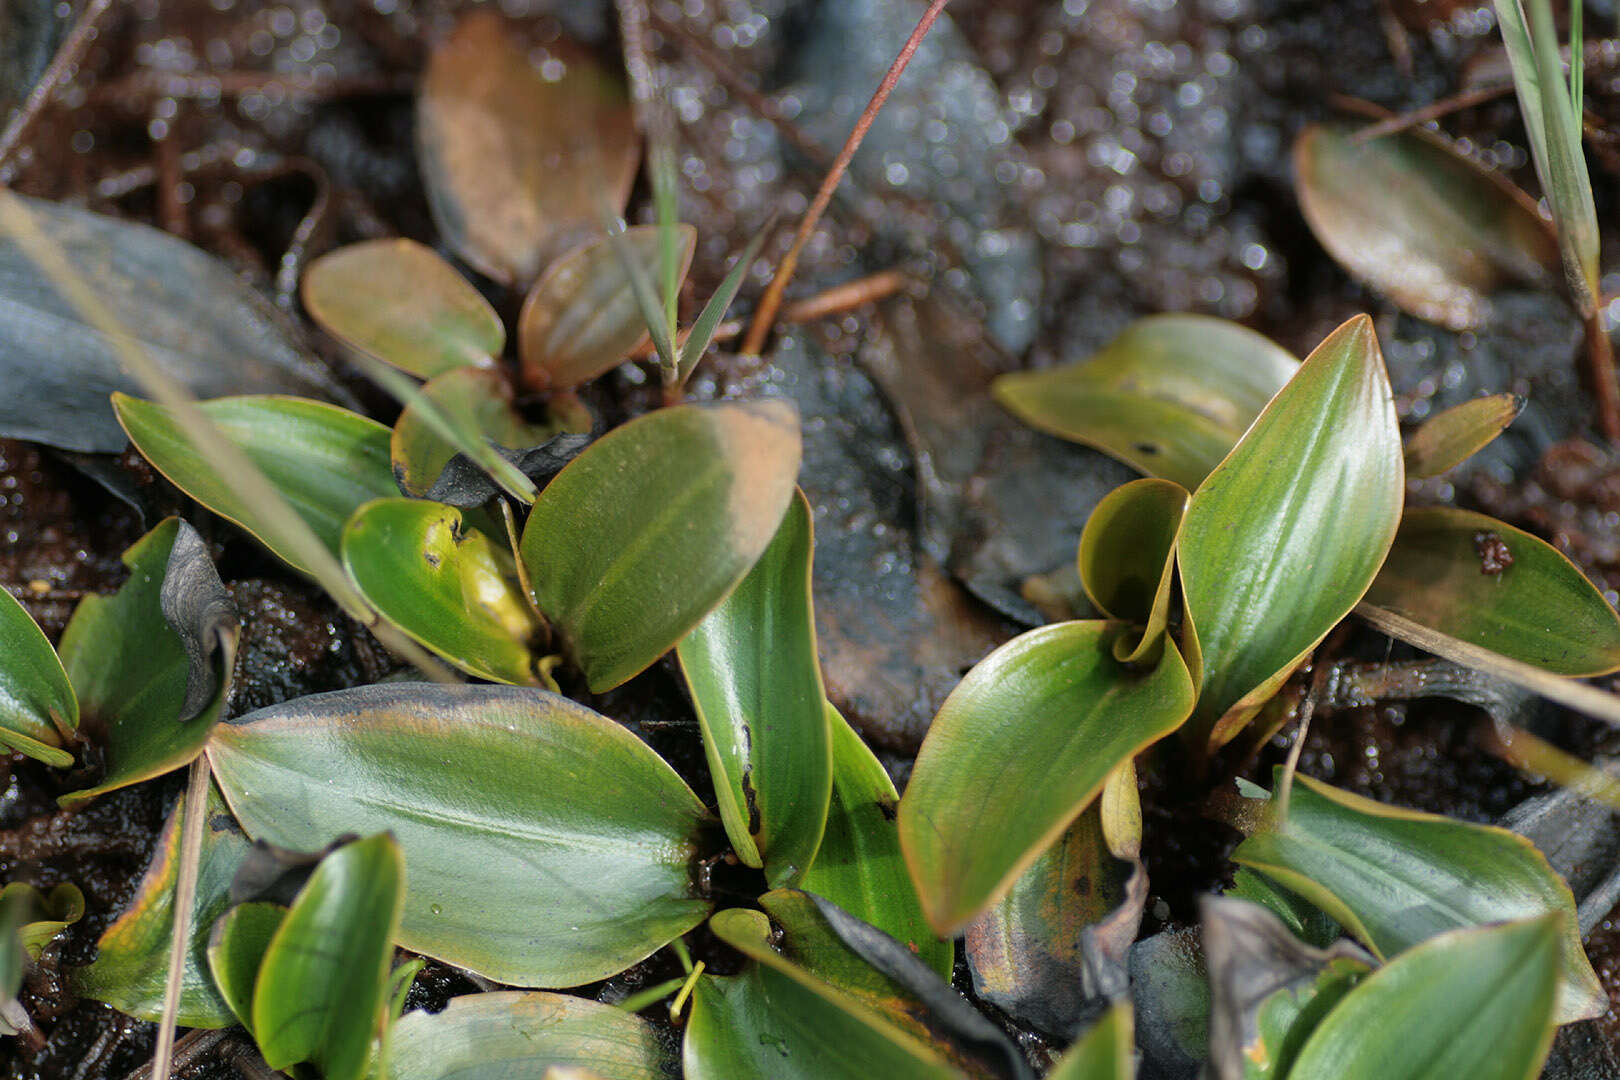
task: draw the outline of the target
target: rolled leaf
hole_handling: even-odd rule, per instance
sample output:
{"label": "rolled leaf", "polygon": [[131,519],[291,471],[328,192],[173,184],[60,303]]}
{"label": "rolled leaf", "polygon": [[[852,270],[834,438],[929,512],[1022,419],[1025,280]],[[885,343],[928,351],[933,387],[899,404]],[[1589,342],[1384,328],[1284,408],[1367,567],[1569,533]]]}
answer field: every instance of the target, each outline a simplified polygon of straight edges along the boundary
{"label": "rolled leaf", "polygon": [[771,543],[740,584],[681,641],[677,653],[697,713],[722,818],[737,855],[746,865],[763,866],[773,888],[795,883],[815,859],[825,826],[832,785],[831,729],[817,654],[810,590],[813,532],[809,506],[801,493],[796,493]]}
{"label": "rolled leaf", "polygon": [[1236,861],[1261,872],[1320,907],[1378,956],[1389,957],[1440,933],[1457,928],[1551,914],[1562,920],[1560,935],[1563,970],[1557,1012],[1560,1024],[1599,1015],[1607,1008],[1607,998],[1581,946],[1574,905],[1569,889],[1528,841],[1505,830],[1385,806],[1297,775],[1286,821],[1275,821],[1241,843],[1232,856]]}
{"label": "rolled leaf", "polygon": [[[199,403],[200,410],[261,470],[315,534],[337,555],[342,526],[357,507],[370,500],[399,494],[389,467],[388,428],[339,407],[299,398],[266,396],[227,398]],[[309,571],[289,554],[295,550],[276,524],[240,495],[234,485],[194,444],[171,412],[164,406],[119,394],[114,397],[114,408],[136,448],[176,486],[209,509],[242,527],[297,570]]]}
{"label": "rolled leaf", "polygon": [[1405,495],[1399,433],[1384,365],[1370,319],[1363,316],[1344,324],[1319,346],[1192,498],[1180,531],[1178,556],[1189,630],[1201,656],[1196,734],[1217,746],[1230,739],[1327,632],[1354,607],[1373,580],[1393,541]]}
{"label": "rolled leaf", "polygon": [[1403,954],[1365,980],[1326,1016],[1287,1075],[1290,1080],[1445,1080],[1463,1076],[1480,1080],[1531,1080],[1539,1074],[1552,1040],[1560,958],[1558,916],[1546,916],[1497,926],[1448,932]]}
{"label": "rolled leaf", "polygon": [[510,555],[480,531],[464,524],[461,510],[426,500],[396,498],[372,501],[359,508],[344,529],[341,549],[345,568],[370,604],[414,639],[467,673],[497,682],[536,685],[528,643],[539,631],[538,624],[519,587]]}
{"label": "rolled leaf", "polygon": [[1002,646],[969,672],[942,707],[919,754],[898,814],[902,848],[929,922],[941,935],[953,932],[998,899],[1099,792],[1112,769],[1184,722],[1193,705],[1192,684],[1178,651],[1168,642],[1158,666],[1147,672],[1131,671],[1114,660],[1112,649],[1121,628],[1102,622],[1069,622],[1039,628]]}
{"label": "rolled leaf", "polygon": [[584,670],[593,693],[605,691],[638,674],[676,644],[741,581],[772,539],[792,498],[802,449],[794,406],[777,398],[751,402],[667,408],[623,425],[595,442],[556,477],[537,499],[522,536],[521,553],[539,607],[560,637],[562,646]]}
{"label": "rolled leaf", "polygon": [[1408,509],[1383,568],[1367,593],[1364,602],[1465,642],[1564,676],[1590,676],[1620,670],[1620,617],[1597,589],[1569,559],[1541,539],[1486,515],[1449,507]]}
{"label": "rolled leaf", "polygon": [[250,835],[288,848],[317,849],[344,833],[394,832],[410,869],[398,945],[510,984],[555,987],[583,984],[617,973],[701,922],[710,906],[697,896],[694,867],[704,807],[673,771],[627,729],[567,699],[541,691],[506,686],[375,685],[306,697],[216,727],[208,752],[222,790]]}
{"label": "rolled leaf", "polygon": [[55,766],[64,767],[73,764],[73,756],[61,748],[63,732],[76,729],[79,722],[79,704],[69,678],[50,642],[21,604],[9,591],[0,590],[0,681],[0,744]]}
{"label": "rolled leaf", "polygon": [[994,399],[1026,423],[1049,433],[1092,446],[1151,476],[1172,480],[1193,491],[1230,450],[1268,401],[1291,377],[1299,361],[1266,338],[1235,323],[1198,315],[1159,315],[1139,320],[1088,361],[1044,370],[1002,376],[992,385]]}
{"label": "rolled leaf", "polygon": [[505,331],[489,302],[465,279],[431,249],[410,239],[390,238],[351,244],[319,257],[308,265],[300,286],[304,307],[316,322],[345,345],[424,379],[467,366],[489,367],[495,364],[505,344]]}
{"label": "rolled leaf", "polygon": [[1190,498],[1186,489],[1173,481],[1148,478],[1122,485],[1104,497],[1087,520],[1078,549],[1078,572],[1087,596],[1107,616],[1144,625],[1139,640],[1121,639],[1119,659],[1130,664],[1146,661],[1167,627],[1174,577],[1176,537]]}

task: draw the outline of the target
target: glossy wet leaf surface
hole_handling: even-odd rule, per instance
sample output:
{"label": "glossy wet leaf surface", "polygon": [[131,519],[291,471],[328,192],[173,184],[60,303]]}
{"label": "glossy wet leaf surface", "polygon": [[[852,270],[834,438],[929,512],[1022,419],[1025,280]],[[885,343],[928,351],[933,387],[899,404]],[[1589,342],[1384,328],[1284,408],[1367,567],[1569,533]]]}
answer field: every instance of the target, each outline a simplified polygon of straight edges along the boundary
{"label": "glossy wet leaf surface", "polygon": [[1120,642],[1120,660],[1131,663],[1145,662],[1166,630],[1174,582],[1174,555],[1178,531],[1189,502],[1188,491],[1173,481],[1146,478],[1118,487],[1100,502],[1082,531],[1077,560],[1080,581],[1089,599],[1106,615],[1142,625],[1139,640],[1126,639]]}
{"label": "glossy wet leaf surface", "polygon": [[1557,1014],[1561,1023],[1601,1014],[1608,1002],[1581,947],[1572,895],[1531,843],[1504,830],[1381,805],[1299,775],[1295,782],[1287,823],[1258,831],[1238,846],[1232,858],[1274,879],[1323,909],[1374,952],[1386,958],[1442,932],[1463,927],[1555,913],[1562,919],[1561,940],[1564,969]]}
{"label": "glossy wet leaf surface", "polygon": [[1366,602],[1452,637],[1560,675],[1585,676],[1606,673],[1620,667],[1620,616],[1570,560],[1541,539],[1486,515],[1455,508],[1432,507],[1407,510],[1386,563],[1366,595]]}
{"label": "glossy wet leaf surface", "polygon": [[668,408],[627,423],[595,442],[556,477],[536,502],[522,535],[521,552],[539,607],[553,625],[565,649],[584,670],[593,693],[604,691],[634,676],[679,642],[747,573],[774,536],[791,499],[802,453],[798,419],[791,405],[778,399],[742,403]]}
{"label": "glossy wet leaf surface", "polygon": [[[524,449],[540,445],[557,433],[557,425],[549,421],[532,422],[514,406],[511,388],[502,372],[476,368],[460,368],[432,378],[421,391],[449,422],[477,441],[492,440],[499,448]],[[390,440],[390,453],[394,474],[401,489],[410,495],[427,495],[457,452],[455,446],[436,432],[418,405],[408,403],[395,423]]]}
{"label": "glossy wet leaf surface", "polygon": [[1131,1080],[1135,1072],[1135,1063],[1132,1009],[1128,1002],[1114,1005],[1070,1046],[1047,1074],[1047,1080]]}
{"label": "glossy wet leaf surface", "polygon": [[[518,333],[523,382],[533,390],[564,389],[588,381],[616,367],[647,335],[647,325],[633,294],[630,279],[621,260],[622,250],[652,273],[660,257],[660,234],[658,226],[636,226],[625,231],[617,244],[607,238],[596,239],[559,257],[538,280],[525,301],[519,320]],[[679,280],[684,278],[696,244],[696,231],[689,225],[677,226]]]}
{"label": "glossy wet leaf surface", "polygon": [[1289,1080],[1443,1080],[1463,1076],[1485,1080],[1529,1080],[1538,1075],[1553,1034],[1560,933],[1557,917],[1548,916],[1493,927],[1449,932],[1397,957],[1351,992],[1323,1021],[1288,1074]]}
{"label": "glossy wet leaf surface", "polygon": [[514,985],[568,987],[617,973],[703,920],[709,903],[696,898],[692,867],[704,808],[679,777],[626,729],[581,706],[543,691],[504,687],[395,684],[321,694],[257,712],[216,729],[208,754],[222,788],[249,835],[291,848],[317,849],[341,833],[394,832],[410,868],[399,945]]}
{"label": "glossy wet leaf surface", "polygon": [[74,757],[61,748],[63,730],[72,731],[79,725],[79,705],[72,685],[52,645],[29,614],[8,590],[0,598],[0,744],[56,766],[71,766]]}
{"label": "glossy wet leaf surface", "polygon": [[538,631],[538,624],[520,590],[511,558],[502,545],[464,522],[461,510],[426,500],[397,498],[376,500],[359,509],[344,529],[341,551],[345,567],[367,601],[411,637],[467,673],[497,682],[535,684],[528,642]]}
{"label": "glossy wet leaf surface", "polygon": [[816,857],[828,813],[832,784],[832,737],[817,653],[810,589],[813,536],[810,509],[801,492],[795,494],[772,541],[741,583],[686,636],[676,650],[698,717],[721,815],[734,849],[746,865],[763,866],[773,887],[796,883]]}
{"label": "glossy wet leaf surface", "polygon": [[1124,760],[1181,725],[1194,704],[1191,681],[1179,654],[1168,643],[1159,665],[1147,673],[1130,672],[1113,659],[1112,646],[1121,628],[1103,622],[1070,622],[1030,631],[999,649],[972,670],[944,704],[919,755],[898,814],[902,847],[929,921],[939,932],[954,931],[996,900],[1101,789],[1109,773]]}
{"label": "glossy wet leaf surface", "polygon": [[[101,936],[95,961],[74,973],[71,980],[75,992],[142,1019],[156,1021],[161,1015],[174,915],[174,903],[183,815],[178,807],[165,825],[151,863],[128,906]],[[228,909],[231,882],[251,846],[231,818],[216,788],[210,788],[191,924],[191,940],[186,952],[178,1021],[182,1026],[218,1028],[236,1023],[238,1019],[212,980],[207,952],[212,925]]]}
{"label": "glossy wet leaf surface", "polygon": [[1443,411],[1428,419],[1405,439],[1404,456],[1408,478],[1422,478],[1439,475],[1461,463],[1495,439],[1523,410],[1527,399],[1516,394],[1497,394],[1470,400]]}
{"label": "glossy wet leaf surface", "polygon": [[1546,284],[1560,265],[1556,241],[1529,199],[1500,177],[1483,170],[1434,134],[1414,130],[1357,143],[1351,124],[1329,124],[1306,128],[1294,146],[1296,188],[1305,217],[1319,241],[1351,274],[1414,315],[1456,330],[1475,328],[1489,316],[1491,294],[1506,286]]}
{"label": "glossy wet leaf surface", "polygon": [[[399,494],[389,467],[389,431],[384,426],[348,410],[300,398],[273,396],[248,396],[201,402],[198,407],[264,474],[321,541],[336,555],[343,524],[357,507],[370,500]],[[230,477],[222,474],[206,454],[199,452],[169,409],[151,402],[118,394],[113,404],[134,445],[176,486],[209,509],[239,525],[297,569],[308,571],[289,555],[293,547],[275,524],[237,492]]]}
{"label": "glossy wet leaf surface", "polygon": [[845,719],[828,705],[828,717],[832,734],[833,787],[826,827],[816,859],[800,882],[801,887],[829,900],[906,944],[942,978],[950,975],[953,962],[953,943],[936,937],[924,917],[900,849],[896,818],[899,799],[894,784],[880,762]]}
{"label": "glossy wet leaf surface", "polygon": [[402,904],[405,868],[398,844],[386,833],[348,844],[327,855],[288,911],[266,949],[254,990],[251,1027],[267,1064],[278,1070],[306,1060],[316,1066],[327,1080],[360,1080],[367,1072],[373,1039],[380,1030],[391,957]]}
{"label": "glossy wet leaf surface", "polygon": [[676,1072],[676,1064],[665,1040],[651,1023],[617,1008],[581,998],[551,993],[502,991],[456,997],[437,1015],[419,1011],[407,1014],[392,1028],[389,1080],[478,1080],[497,1071],[504,1080],[548,1080],[553,1069],[583,1068],[602,1080],[666,1080]]}
{"label": "glossy wet leaf surface", "polygon": [[183,767],[200,753],[225,701],[217,690],[200,716],[182,721],[190,663],[181,639],[164,617],[160,598],[173,547],[185,523],[171,517],[140,539],[122,557],[131,574],[116,594],[85,596],[60,640],[63,664],[79,695],[83,734],[100,748],[105,760],[105,772],[93,786],[61,796],[58,801],[65,807],[77,806],[105,792],[147,780]]}
{"label": "glossy wet leaf surface", "polygon": [[85,897],[79,887],[70,883],[60,883],[45,893],[28,883],[13,882],[0,889],[0,909],[4,909],[3,921],[11,925],[24,952],[29,960],[37,961],[45,947],[67,927],[77,922],[85,914]]}
{"label": "glossy wet leaf surface", "polygon": [[473,286],[429,247],[405,238],[364,241],[343,247],[312,261],[301,282],[301,298],[311,318],[345,345],[425,379],[465,366],[493,366],[505,345],[505,332],[495,311]]}
{"label": "glossy wet leaf surface", "polygon": [[[310,359],[289,320],[226,265],[192,245],[157,229],[63,205],[17,196],[120,325],[130,329],[142,350],[172,378],[201,398],[254,393],[284,393],[347,401],[348,397],[323,366]],[[15,241],[0,238],[0,338],[8,343],[0,362],[0,434],[78,451],[113,453],[123,450],[126,438],[107,403],[112,391],[141,392],[139,381],[125,371],[112,345],[45,277]]]}
{"label": "glossy wet leaf surface", "polygon": [[540,70],[515,27],[490,11],[467,14],[430,58],[417,100],[417,151],[431,209],[444,241],[476,269],[504,284],[524,286],[535,279],[543,263],[583,229],[599,226],[604,208],[621,213],[628,198],[639,158],[639,142],[627,94],[619,79],[567,43],[552,42],[549,51],[566,66],[560,78]]}
{"label": "glossy wet leaf surface", "polygon": [[1003,376],[992,387],[996,400],[1025,422],[1046,432],[1093,446],[1150,475],[1172,480],[1193,491],[1225,456],[1273,395],[1286,383],[1298,365],[1296,359],[1269,340],[1235,323],[1196,315],[1156,315],[1138,321],[1084,363]]}
{"label": "glossy wet leaf surface", "polygon": [[1371,583],[1394,537],[1405,497],[1401,445],[1387,376],[1370,318],[1358,317],[1337,329],[1309,357],[1230,454],[1194,494],[1181,528],[1178,554],[1187,618],[1200,650],[1199,728],[1216,746],[1230,738],[1324,635],[1353,608]]}

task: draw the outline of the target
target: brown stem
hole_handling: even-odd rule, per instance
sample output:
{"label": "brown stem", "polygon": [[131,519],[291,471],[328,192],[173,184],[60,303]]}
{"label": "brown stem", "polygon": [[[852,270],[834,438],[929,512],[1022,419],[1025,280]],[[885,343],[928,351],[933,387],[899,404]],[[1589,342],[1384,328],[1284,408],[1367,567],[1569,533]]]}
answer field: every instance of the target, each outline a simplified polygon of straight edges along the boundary
{"label": "brown stem", "polygon": [[1604,438],[1613,446],[1620,446],[1620,388],[1617,384],[1611,339],[1603,325],[1602,308],[1595,308],[1585,319],[1587,376],[1596,398],[1598,427]]}
{"label": "brown stem", "polygon": [[99,31],[99,23],[113,4],[113,0],[91,0],[88,5],[21,107],[0,135],[0,168],[4,165],[21,144],[61,84],[73,75],[76,66]]}
{"label": "brown stem", "polygon": [[1387,117],[1360,130],[1352,138],[1352,143],[1361,144],[1429,122],[1458,111],[1493,100],[1512,91],[1511,84],[1472,89],[1447,97],[1417,109]]}
{"label": "brown stem", "polygon": [[858,120],[816,194],[787,253],[763,296],[741,350],[744,355],[758,355],[781,307],[783,293],[795,270],[800,254],[830,202],[832,195],[857,150],[926,34],[943,10],[948,0],[933,0],[901,50]]}

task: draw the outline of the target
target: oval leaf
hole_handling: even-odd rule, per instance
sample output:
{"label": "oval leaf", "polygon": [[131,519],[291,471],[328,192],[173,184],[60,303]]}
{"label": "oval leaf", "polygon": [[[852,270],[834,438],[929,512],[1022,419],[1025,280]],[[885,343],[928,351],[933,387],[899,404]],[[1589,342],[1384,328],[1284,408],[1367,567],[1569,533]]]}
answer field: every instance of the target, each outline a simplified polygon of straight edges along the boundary
{"label": "oval leaf", "polygon": [[342,556],[346,569],[369,603],[415,640],[468,673],[494,682],[536,684],[528,643],[539,627],[518,585],[510,556],[480,531],[464,525],[461,510],[426,500],[397,498],[375,500],[358,509],[343,531]]}
{"label": "oval leaf", "polygon": [[811,864],[823,837],[832,785],[831,734],[817,652],[810,592],[813,533],[810,509],[802,493],[795,493],[773,540],[745,579],[678,645],[678,657],[698,716],[721,815],[738,856],[747,866],[763,866],[773,888],[796,882]]}
{"label": "oval leaf", "polygon": [[[78,995],[106,1003],[126,1014],[148,1021],[161,1020],[174,918],[174,900],[179,871],[184,799],[180,801],[166,822],[151,863],[124,912],[102,933],[95,962],[72,973],[71,984]],[[183,1027],[222,1028],[237,1023],[237,1017],[211,977],[207,950],[212,926],[229,908],[231,883],[251,847],[227,811],[217,788],[211,786],[190,924],[192,937],[186,953],[176,1022]]]}
{"label": "oval leaf", "polygon": [[623,727],[571,701],[543,691],[493,686],[444,687],[413,684],[373,686],[301,698],[216,727],[208,752],[223,791],[249,834],[284,847],[312,851],[344,833],[394,832],[411,870],[398,944],[509,984],[554,987],[580,984],[617,973],[701,922],[709,905],[696,897],[693,869],[703,806],[669,766]]}
{"label": "oval leaf", "polygon": [[[388,428],[348,410],[296,397],[248,396],[201,402],[198,407],[265,475],[316,535],[336,556],[344,523],[357,507],[370,500],[399,494],[388,463]],[[169,409],[158,404],[119,394],[114,396],[114,408],[136,448],[176,486],[209,509],[243,528],[294,568],[309,571],[288,554],[292,549],[276,524],[238,494],[229,477],[221,474],[207,456],[199,452]]]}
{"label": "oval leaf", "polygon": [[[144,353],[195,396],[209,398],[235,394],[276,393],[350,400],[325,368],[308,358],[283,313],[243,282],[229,266],[164,231],[71,207],[7,194],[25,206],[37,225],[60,247],[66,259],[118,326],[128,329]],[[7,344],[0,357],[0,434],[84,452],[121,453],[126,440],[107,402],[111,391],[139,392],[142,384],[124,367],[110,339],[77,309],[9,236],[0,237],[0,339]]]}
{"label": "oval leaf", "polygon": [[207,952],[208,965],[218,992],[241,1023],[251,1031],[253,1023],[253,993],[265,954],[286,916],[287,908],[279,904],[267,902],[245,902],[232,907],[215,925],[210,937]]}
{"label": "oval leaf", "polygon": [[505,332],[493,308],[474,287],[431,249],[410,239],[392,238],[347,245],[311,261],[299,288],[309,316],[341,343],[423,379],[466,366],[490,367],[504,348]]}
{"label": "oval leaf", "polygon": [[483,10],[466,15],[429,61],[417,102],[417,149],[430,207],[444,241],[472,266],[505,285],[525,285],[536,277],[544,260],[583,227],[596,227],[606,211],[621,213],[631,192],[639,157],[639,141],[628,97],[620,83],[578,50],[550,46],[545,71],[513,37],[513,28],[497,15]]}
{"label": "oval leaf", "polygon": [[361,1080],[368,1070],[372,1042],[381,1029],[394,936],[399,924],[404,884],[404,867],[399,847],[391,836],[384,834],[344,845],[324,858],[281,922],[265,951],[254,990],[251,1027],[267,1064],[279,1070],[304,1061],[315,1063],[325,1080]]}
{"label": "oval leaf", "polygon": [[1434,935],[1457,928],[1553,913],[1562,919],[1563,984],[1557,1013],[1560,1023],[1602,1014],[1608,1001],[1581,947],[1573,899],[1569,889],[1530,842],[1505,830],[1384,806],[1297,775],[1287,819],[1249,837],[1235,851],[1232,858],[1267,875],[1320,907],[1378,955],[1391,956]]}
{"label": "oval leaf", "polygon": [[[558,432],[557,423],[531,423],[514,406],[511,388],[501,371],[464,367],[442,374],[423,385],[421,393],[435,405],[446,420],[477,441],[492,441],[499,447],[514,450],[540,446]],[[427,496],[458,450],[439,434],[415,404],[407,404],[396,421],[390,441],[390,453],[395,477],[400,489],[414,496]]]}
{"label": "oval leaf", "polygon": [[1314,125],[1301,134],[1294,147],[1295,184],[1302,211],[1317,239],[1349,273],[1415,316],[1458,330],[1476,327],[1488,316],[1490,294],[1509,284],[1542,285],[1553,279],[1560,264],[1556,239],[1530,200],[1502,178],[1479,167],[1435,134],[1416,129],[1361,142],[1350,124]]}
{"label": "oval leaf", "polygon": [[1539,1074],[1554,1033],[1553,1015],[1560,958],[1558,918],[1551,916],[1494,927],[1450,932],[1399,956],[1368,978],[1327,1015],[1288,1074],[1289,1080],[1453,1080],[1530,1080]]}
{"label": "oval leaf", "polygon": [[1122,629],[1102,622],[1069,622],[1033,630],[1002,646],[971,670],[945,702],[920,751],[898,815],[902,848],[929,922],[941,935],[953,932],[1004,894],[1023,870],[1059,836],[1096,795],[1115,766],[1184,723],[1193,703],[1191,679],[1176,649],[1168,643],[1160,663],[1148,673],[1131,672],[1113,659],[1112,646]]}
{"label": "oval leaf", "polygon": [[1406,473],[1409,478],[1425,478],[1439,475],[1460,464],[1495,439],[1523,410],[1527,399],[1519,395],[1503,393],[1474,399],[1445,410],[1426,421],[1405,440],[1404,454]]}
{"label": "oval leaf", "polygon": [[826,706],[832,733],[833,786],[826,828],[815,860],[800,882],[802,888],[823,897],[904,943],[942,978],[950,978],[953,965],[953,942],[937,937],[928,926],[901,853],[896,819],[899,797],[891,778],[854,729],[831,705]]}
{"label": "oval leaf", "polygon": [[785,400],[769,399],[752,402],[667,408],[625,424],[592,444],[548,485],[534,505],[519,546],[538,606],[561,636],[563,646],[585,671],[592,692],[600,693],[638,674],[681,640],[744,577],[772,539],[791,500],[802,452],[796,410]]}
{"label": "oval leaf", "polygon": [[67,673],[48,639],[16,598],[0,588],[0,671],[0,744],[55,766],[72,766],[74,757],[61,748],[62,732],[76,730],[79,720],[79,705]]}
{"label": "oval leaf", "polygon": [[[605,237],[593,240],[558,258],[537,281],[524,303],[518,329],[523,381],[533,390],[565,389],[590,380],[619,365],[649,332],[622,259],[636,258],[652,276],[660,264],[662,239],[660,226],[631,227],[615,240]],[[684,279],[695,249],[696,229],[683,223],[674,229],[678,245],[676,286]]]}
{"label": "oval leaf", "polygon": [[602,1080],[667,1080],[677,1068],[660,1032],[650,1023],[619,1008],[572,996],[535,992],[494,992],[457,997],[440,1013],[412,1012],[392,1028],[388,1080],[453,1080],[482,1075],[497,1075],[505,1080],[548,1080],[553,1069],[583,1068]]}
{"label": "oval leaf", "polygon": [[1620,669],[1620,617],[1596,588],[1568,558],[1537,537],[1485,515],[1453,508],[1433,507],[1407,510],[1386,563],[1366,595],[1367,603],[1457,639],[1564,676],[1597,676]]}
{"label": "oval leaf", "polygon": [[1201,656],[1198,709],[1200,729],[1215,747],[1229,740],[1326,633],[1355,606],[1374,578],[1394,538],[1405,494],[1401,447],[1389,384],[1370,318],[1359,316],[1337,329],[1309,357],[1230,454],[1193,495],[1177,543],[1187,620]]}
{"label": "oval leaf", "polygon": [[166,774],[191,762],[201,752],[225,699],[217,693],[201,716],[182,722],[190,662],[180,637],[163,617],[160,594],[182,521],[169,517],[131,546],[122,557],[131,574],[115,595],[88,595],[80,602],[61,639],[61,658],[81,702],[83,734],[103,751],[107,768],[97,785],[60,796],[62,807],[75,807],[103,793]]}
{"label": "oval leaf", "polygon": [[1002,376],[991,386],[994,399],[1023,421],[1043,431],[1095,447],[1149,475],[1172,480],[1193,491],[1230,450],[1264,406],[1294,373],[1299,361],[1271,341],[1239,324],[1198,315],[1161,315],[1140,319],[1087,362]]}

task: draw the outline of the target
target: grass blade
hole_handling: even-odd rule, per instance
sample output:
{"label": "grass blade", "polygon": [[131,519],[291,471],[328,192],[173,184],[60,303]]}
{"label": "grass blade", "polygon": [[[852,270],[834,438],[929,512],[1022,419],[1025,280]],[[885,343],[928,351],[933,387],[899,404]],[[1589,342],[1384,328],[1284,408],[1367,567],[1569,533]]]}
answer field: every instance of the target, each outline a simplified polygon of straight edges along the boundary
{"label": "grass blade", "polygon": [[677,387],[684,385],[694,367],[708,349],[723,318],[774,224],[774,218],[755,234],[738,257],[734,265],[698,316],[681,348],[676,371],[675,383]]}

